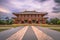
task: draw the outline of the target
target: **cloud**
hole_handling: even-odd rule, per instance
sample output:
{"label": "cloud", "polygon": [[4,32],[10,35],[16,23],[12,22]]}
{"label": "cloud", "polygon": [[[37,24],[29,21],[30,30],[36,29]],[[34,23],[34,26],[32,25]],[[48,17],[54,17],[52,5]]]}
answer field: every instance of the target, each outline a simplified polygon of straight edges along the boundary
{"label": "cloud", "polygon": [[9,10],[2,7],[0,7],[0,12],[9,13],[11,12]]}
{"label": "cloud", "polygon": [[[29,10],[27,11],[31,10],[35,10],[38,11],[42,12],[40,11],[47,12],[51,12],[52,11],[52,7],[55,5],[53,0],[10,0],[8,1],[6,0],[6,4],[5,2],[3,3],[2,3],[4,7],[6,7],[13,12],[17,11],[21,10],[19,11],[24,10]],[[39,1],[40,1],[40,2],[39,3]],[[45,2],[42,2],[43,1]]]}
{"label": "cloud", "polygon": [[55,10],[51,12],[55,13],[60,13],[60,8],[58,8],[54,7],[53,9]]}
{"label": "cloud", "polygon": [[[39,12],[48,12],[49,15],[51,16],[50,14],[54,14],[54,13],[52,13],[52,11],[55,11],[56,14],[56,11],[58,12],[57,10],[60,10],[59,8],[56,8],[57,7],[56,4],[57,4],[57,2],[54,2],[55,0],[0,0],[0,6],[3,6],[2,11],[7,12],[7,13],[10,12],[13,13],[13,12],[20,12],[25,10],[27,10],[27,11],[34,11],[34,10]],[[54,10],[57,9],[57,10]],[[1,8],[1,7],[0,7]],[[55,9],[54,8],[55,8]],[[53,15],[52,16],[53,16]]]}
{"label": "cloud", "polygon": [[53,7],[53,11],[52,12],[56,13],[60,13],[60,3],[57,3],[55,7]]}
{"label": "cloud", "polygon": [[46,0],[34,0],[38,2],[44,2],[48,0]]}
{"label": "cloud", "polygon": [[55,0],[55,2],[60,3],[60,0]]}
{"label": "cloud", "polygon": [[25,9],[25,10],[29,8],[39,8],[40,6],[40,4],[36,3],[33,2],[33,0],[27,1],[29,0],[26,0],[24,3],[19,1],[10,1],[10,5],[11,4],[15,7],[13,8],[20,9]]}
{"label": "cloud", "polygon": [[60,0],[54,0],[56,4],[56,5],[57,6],[53,7],[53,11],[51,12],[56,13],[60,13]]}
{"label": "cloud", "polygon": [[49,13],[48,16],[50,18],[59,18],[60,20],[60,13],[56,14],[58,13]]}

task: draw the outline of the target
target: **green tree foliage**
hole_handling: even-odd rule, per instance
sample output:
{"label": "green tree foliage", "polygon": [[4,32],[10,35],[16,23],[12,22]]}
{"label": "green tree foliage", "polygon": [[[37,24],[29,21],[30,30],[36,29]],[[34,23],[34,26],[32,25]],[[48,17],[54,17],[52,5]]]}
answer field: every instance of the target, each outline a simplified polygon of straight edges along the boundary
{"label": "green tree foliage", "polygon": [[13,24],[13,20],[11,19],[9,20],[0,20],[0,24]]}
{"label": "green tree foliage", "polygon": [[9,17],[4,18],[7,19],[7,21],[6,19],[7,24],[12,24],[13,22],[13,20],[11,19],[9,19]]}
{"label": "green tree foliage", "polygon": [[60,19],[56,18],[52,18],[52,20],[51,18],[49,22],[48,19],[46,22],[49,24],[60,24]]}
{"label": "green tree foliage", "polygon": [[57,18],[52,18],[54,19],[50,19],[50,22],[53,24],[57,24],[57,20],[58,21],[60,20]]}
{"label": "green tree foliage", "polygon": [[7,20],[6,19],[6,24],[13,24],[13,20],[11,19]]}
{"label": "green tree foliage", "polygon": [[13,24],[13,20],[11,19],[9,19],[9,17],[4,18],[7,20],[0,20],[0,24]]}
{"label": "green tree foliage", "polygon": [[0,24],[6,24],[6,21],[4,20],[0,20]]}
{"label": "green tree foliage", "polygon": [[56,24],[60,24],[60,20],[56,22],[58,23]]}

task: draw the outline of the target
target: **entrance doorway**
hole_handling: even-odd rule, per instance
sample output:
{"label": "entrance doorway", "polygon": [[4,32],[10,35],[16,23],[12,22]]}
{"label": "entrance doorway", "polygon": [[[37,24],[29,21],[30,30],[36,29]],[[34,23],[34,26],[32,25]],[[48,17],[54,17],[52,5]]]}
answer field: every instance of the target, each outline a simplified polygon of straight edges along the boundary
{"label": "entrance doorway", "polygon": [[38,23],[38,21],[35,22]]}
{"label": "entrance doorway", "polygon": [[31,24],[31,21],[29,21],[29,24]]}
{"label": "entrance doorway", "polygon": [[24,21],[21,21],[21,23],[24,23]]}
{"label": "entrance doorway", "polygon": [[32,23],[36,23],[36,20],[32,20]]}
{"label": "entrance doorway", "polygon": [[28,20],[24,20],[25,23],[28,23]]}

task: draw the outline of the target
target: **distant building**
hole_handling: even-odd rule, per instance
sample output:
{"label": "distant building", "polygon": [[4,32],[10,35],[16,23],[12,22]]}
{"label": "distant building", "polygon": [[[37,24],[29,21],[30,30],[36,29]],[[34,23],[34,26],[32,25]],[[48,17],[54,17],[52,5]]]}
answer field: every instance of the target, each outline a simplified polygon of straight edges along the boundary
{"label": "distant building", "polygon": [[40,12],[32,11],[25,11],[23,12],[17,13],[13,13],[16,17],[15,18],[13,17],[15,25],[16,24],[21,24],[28,23],[33,24],[31,23],[41,24],[39,23],[45,24],[46,22],[47,17],[43,17],[49,13]]}

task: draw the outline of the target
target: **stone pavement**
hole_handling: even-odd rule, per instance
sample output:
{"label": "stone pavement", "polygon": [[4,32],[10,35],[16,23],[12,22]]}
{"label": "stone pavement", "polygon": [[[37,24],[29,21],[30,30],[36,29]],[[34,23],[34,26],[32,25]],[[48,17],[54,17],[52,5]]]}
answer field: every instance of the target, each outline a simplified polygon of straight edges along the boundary
{"label": "stone pavement", "polygon": [[12,35],[17,32],[17,31],[22,29],[23,28],[25,27],[21,26],[20,27],[14,28],[4,31],[0,32],[0,40],[5,40]]}
{"label": "stone pavement", "polygon": [[27,26],[25,27],[17,32],[17,33],[14,34],[5,40],[52,40],[54,39],[50,37],[41,31],[37,29],[39,28],[37,28],[33,26]]}
{"label": "stone pavement", "polygon": [[37,27],[32,26],[33,29],[38,39],[39,40],[53,40],[53,38],[52,38],[43,32],[36,28]]}
{"label": "stone pavement", "polygon": [[34,26],[37,28],[41,31],[42,31],[46,34],[51,37],[55,40],[60,40],[60,32],[53,30],[51,30],[51,29],[38,26]]}
{"label": "stone pavement", "polygon": [[5,40],[22,40],[23,37],[28,27],[25,27],[16,33],[12,35],[12,36]]}
{"label": "stone pavement", "polygon": [[[48,29],[49,33],[46,32],[47,30],[40,27],[40,26],[24,26],[24,27],[15,28],[14,30],[12,30],[13,33],[11,35],[9,31],[7,32],[7,33],[3,33],[3,35],[0,35],[1,38],[0,39],[2,39],[3,38],[3,40],[56,40],[54,39],[55,38],[50,36],[52,33],[50,34],[51,31]],[[15,32],[13,32],[13,31],[17,29],[21,29]],[[5,37],[6,35],[9,35],[9,36]],[[56,35],[58,36],[58,34],[55,35],[56,38]],[[53,37],[54,35],[52,35]],[[4,34],[4,37],[3,37]],[[7,34],[5,35],[5,34]],[[9,33],[8,32],[9,32]],[[9,34],[10,34],[10,35]],[[48,34],[49,34],[49,35]],[[4,37],[5,37],[5,38]]]}
{"label": "stone pavement", "polygon": [[38,40],[31,26],[30,25],[22,39],[23,40]]}

